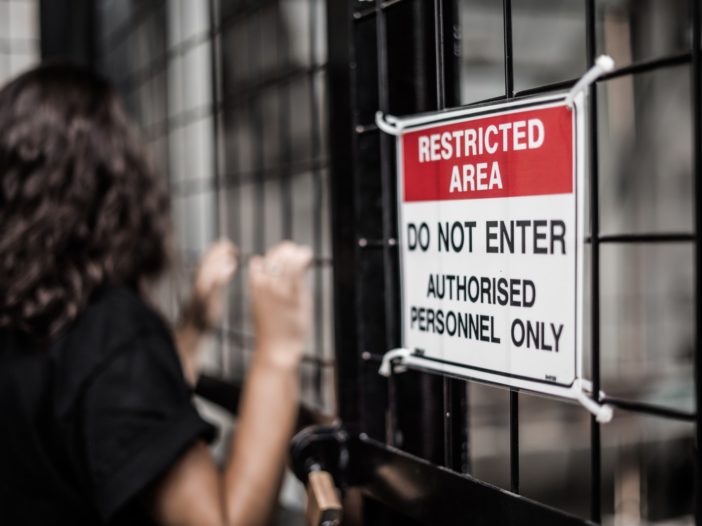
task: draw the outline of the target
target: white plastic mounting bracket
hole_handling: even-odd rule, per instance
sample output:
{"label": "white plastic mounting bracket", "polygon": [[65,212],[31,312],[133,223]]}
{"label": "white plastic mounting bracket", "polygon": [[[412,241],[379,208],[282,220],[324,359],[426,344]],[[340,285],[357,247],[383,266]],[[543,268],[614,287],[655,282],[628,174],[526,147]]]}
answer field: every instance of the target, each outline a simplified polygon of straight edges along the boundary
{"label": "white plastic mounting bracket", "polygon": [[613,411],[611,406],[604,404],[599,404],[589,397],[588,397],[583,390],[576,391],[577,401],[595,416],[596,420],[600,423],[607,423],[611,421],[613,416]]}
{"label": "white plastic mounting bracket", "polygon": [[577,95],[582,92],[602,75],[613,70],[615,65],[614,60],[608,55],[600,55],[596,60],[594,65],[579,79],[566,96],[565,102],[568,107],[572,108]]}
{"label": "white plastic mounting bracket", "polygon": [[[577,402],[594,415],[599,423],[606,423],[610,422],[613,416],[613,411],[612,407],[606,404],[601,404],[592,399],[588,394],[592,388],[591,383],[583,379],[576,379],[572,386],[558,391],[551,391],[550,394],[565,397]],[[422,360],[421,357],[413,356],[411,349],[401,348],[397,348],[389,351],[384,354],[378,373],[385,377],[389,377],[393,373],[401,373],[406,371],[414,364]],[[604,398],[604,393],[600,391],[600,396]]]}
{"label": "white plastic mounting bracket", "polygon": [[377,111],[375,115],[375,122],[380,130],[390,135],[397,136],[401,135],[403,130],[403,124],[398,118],[392,115],[385,114],[381,111]]}
{"label": "white plastic mounting bracket", "polygon": [[410,356],[412,352],[410,349],[401,348],[397,348],[387,352],[383,355],[382,362],[378,372],[381,375],[388,378],[392,372],[405,372],[407,369],[406,365],[403,363],[406,358]]}
{"label": "white plastic mounting bracket", "polygon": [[[607,423],[611,421],[613,416],[613,410],[611,406],[606,404],[601,404],[593,400],[587,393],[592,391],[592,386],[590,381],[583,379],[579,379],[574,384],[572,388],[576,396],[577,401],[596,417],[596,420],[600,423]],[[605,398],[604,392],[600,391],[600,398]]]}

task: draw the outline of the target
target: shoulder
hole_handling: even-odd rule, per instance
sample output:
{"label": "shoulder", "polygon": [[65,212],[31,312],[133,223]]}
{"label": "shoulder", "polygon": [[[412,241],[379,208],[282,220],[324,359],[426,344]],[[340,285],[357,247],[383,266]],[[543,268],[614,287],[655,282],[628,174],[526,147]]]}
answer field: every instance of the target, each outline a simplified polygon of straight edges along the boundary
{"label": "shoulder", "polygon": [[71,404],[90,381],[111,362],[123,354],[130,354],[143,347],[145,342],[149,342],[149,348],[157,347],[171,361],[176,355],[171,334],[163,318],[143,299],[134,291],[126,287],[118,286],[105,286],[95,293],[89,304],[73,323],[52,347],[50,351],[56,376],[57,398],[63,401],[64,410],[68,409]]}
{"label": "shoulder", "polygon": [[[126,286],[110,285],[105,285],[96,291],[82,315],[84,319],[107,316],[115,322],[129,323],[137,326],[146,325],[164,325],[157,311],[133,289]],[[121,314],[120,318],[115,318],[115,314]]]}
{"label": "shoulder", "polygon": [[147,488],[173,465],[182,453],[200,439],[211,440],[215,430],[201,418],[192,403],[192,392],[185,380],[172,338],[160,316],[137,294],[125,287],[100,290],[67,337],[63,363],[71,368],[58,375],[68,388],[63,392],[66,412],[74,410],[82,439],[81,452],[96,507],[107,522],[141,495],[146,495]]}
{"label": "shoulder", "polygon": [[155,334],[170,338],[167,326],[160,314],[133,290],[124,286],[110,286],[104,286],[96,292],[87,307],[78,317],[75,323],[67,331],[62,340],[75,345],[83,345],[83,342],[90,342],[94,352],[107,352],[128,342],[138,336],[146,334]]}

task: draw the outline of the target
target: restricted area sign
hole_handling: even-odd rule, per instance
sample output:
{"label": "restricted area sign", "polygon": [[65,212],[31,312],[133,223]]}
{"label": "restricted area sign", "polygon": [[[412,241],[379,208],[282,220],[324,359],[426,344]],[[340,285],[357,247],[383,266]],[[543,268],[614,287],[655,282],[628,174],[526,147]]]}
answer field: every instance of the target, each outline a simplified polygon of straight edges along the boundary
{"label": "restricted area sign", "polygon": [[584,154],[584,126],[582,97],[569,107],[560,96],[405,119],[397,141],[403,344],[424,367],[489,382],[566,396],[581,374],[583,240],[582,181]]}

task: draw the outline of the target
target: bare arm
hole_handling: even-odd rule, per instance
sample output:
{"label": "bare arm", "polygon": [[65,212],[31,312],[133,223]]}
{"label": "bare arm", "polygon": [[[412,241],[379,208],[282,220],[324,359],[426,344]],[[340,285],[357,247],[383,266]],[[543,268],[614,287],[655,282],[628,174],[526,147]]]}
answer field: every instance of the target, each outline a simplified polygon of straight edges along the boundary
{"label": "bare arm", "polygon": [[242,423],[233,445],[232,456],[225,473],[227,518],[230,524],[267,524],[277,504],[278,484],[285,466],[288,446],[297,415],[299,382],[296,370],[265,361],[260,355],[253,359],[261,362],[254,364],[254,372],[246,384],[240,409]]}
{"label": "bare arm", "polygon": [[239,410],[240,422],[224,472],[217,470],[206,446],[199,444],[190,449],[161,481],[154,495],[153,506],[155,517],[159,523],[167,526],[210,525],[265,525],[276,507],[277,484],[284,468],[288,442],[295,423],[299,394],[297,368],[309,325],[309,292],[304,284],[304,272],[311,257],[309,250],[286,242],[272,250],[264,259],[252,259],[250,270],[250,283],[257,336],[256,353],[247,377]]}
{"label": "bare arm", "polygon": [[220,240],[211,247],[202,258],[196,273],[191,296],[187,304],[183,307],[181,317],[175,329],[175,340],[186,380],[192,385],[196,383],[200,368],[199,364],[200,352],[210,329],[217,326],[220,322],[222,314],[222,297],[226,287],[233,277],[237,267],[237,252],[233,244],[227,240]]}

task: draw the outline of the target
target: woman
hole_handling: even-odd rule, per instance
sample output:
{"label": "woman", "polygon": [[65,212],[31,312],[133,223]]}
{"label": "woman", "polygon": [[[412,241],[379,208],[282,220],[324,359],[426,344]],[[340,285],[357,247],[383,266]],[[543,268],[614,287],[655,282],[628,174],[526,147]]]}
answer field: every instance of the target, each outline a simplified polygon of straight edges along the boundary
{"label": "woman", "polygon": [[236,254],[230,242],[220,242],[206,255],[196,275],[192,299],[173,338],[162,319],[144,299],[147,285],[167,267],[167,199],[129,128],[123,108],[108,83],[88,72],[70,66],[45,65],[21,76],[0,90],[0,524],[72,524],[251,525],[265,523],[271,515],[296,413],[298,390],[297,368],[309,325],[309,295],[303,280],[310,258],[309,250],[287,242],[250,261],[249,281],[257,345],[239,409],[240,423],[225,467],[216,467],[205,443],[213,437],[213,428],[200,418],[191,401],[191,385],[197,375],[197,351],[205,332],[218,320],[220,295],[236,269]]}

